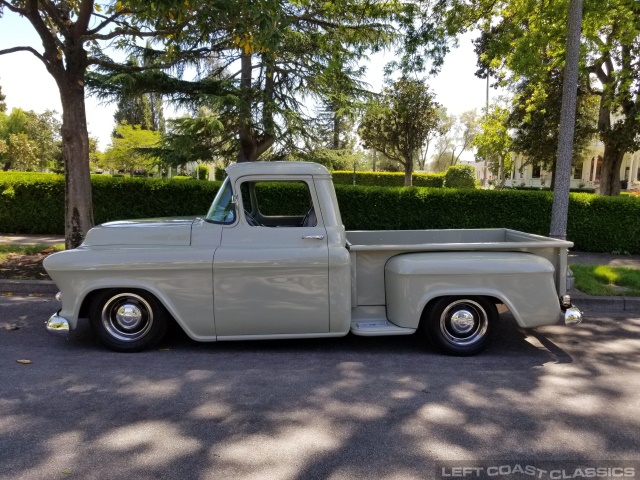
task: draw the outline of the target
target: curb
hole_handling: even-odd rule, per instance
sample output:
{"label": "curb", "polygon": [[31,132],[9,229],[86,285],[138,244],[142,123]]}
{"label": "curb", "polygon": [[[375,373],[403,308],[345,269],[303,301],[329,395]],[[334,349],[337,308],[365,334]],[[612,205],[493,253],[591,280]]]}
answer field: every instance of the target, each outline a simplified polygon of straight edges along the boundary
{"label": "curb", "polygon": [[635,312],[640,311],[640,297],[608,296],[590,296],[577,291],[572,291],[570,294],[576,305],[581,310],[587,311],[608,312],[615,312],[630,311]]}
{"label": "curb", "polygon": [[0,280],[0,292],[12,293],[49,294],[56,294],[59,290],[53,281],[37,280]]}

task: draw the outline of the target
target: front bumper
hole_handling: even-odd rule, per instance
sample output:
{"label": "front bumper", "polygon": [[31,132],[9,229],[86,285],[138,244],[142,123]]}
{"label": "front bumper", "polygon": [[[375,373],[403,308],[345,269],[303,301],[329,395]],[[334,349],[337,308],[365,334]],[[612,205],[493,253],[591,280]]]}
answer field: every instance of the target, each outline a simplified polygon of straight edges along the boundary
{"label": "front bumper", "polygon": [[57,336],[62,336],[66,337],[68,335],[70,327],[69,322],[64,318],[55,313],[45,322],[45,326],[48,333]]}

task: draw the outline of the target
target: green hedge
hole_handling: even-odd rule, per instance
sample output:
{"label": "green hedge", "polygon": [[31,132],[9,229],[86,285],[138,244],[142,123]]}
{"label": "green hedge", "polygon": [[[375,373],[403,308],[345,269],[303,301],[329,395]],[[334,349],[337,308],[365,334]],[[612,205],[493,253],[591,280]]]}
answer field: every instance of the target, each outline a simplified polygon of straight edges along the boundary
{"label": "green hedge", "polygon": [[[356,172],[356,186],[372,186],[399,187],[404,186],[404,173],[400,172]],[[420,187],[432,187],[436,188],[443,187],[444,179],[444,174],[435,174],[413,173],[413,186]],[[332,171],[333,182],[337,185],[353,185],[353,171]]]}
{"label": "green hedge", "polygon": [[[552,201],[552,192],[505,190],[447,189],[366,187],[337,185],[336,190],[345,227],[351,230],[474,228],[510,228],[543,235],[548,234]],[[120,219],[169,216],[186,216],[206,213],[221,183],[101,177],[92,176],[94,208],[96,223]],[[575,243],[578,250],[600,252],[640,253],[640,198],[631,196],[607,197],[583,193],[573,193],[570,198],[568,238]],[[60,176],[18,176],[0,175],[0,232],[63,233],[64,179]],[[271,187],[269,197],[273,204],[293,204],[294,200],[307,201],[287,187],[278,184]]]}
{"label": "green hedge", "polygon": [[[170,216],[186,216],[206,213],[219,186],[220,182],[205,182],[135,178],[116,178],[97,175],[92,177],[92,185],[94,209],[94,217],[97,224],[113,220]],[[22,174],[12,175],[0,175],[0,232],[7,232],[64,234],[64,177],[51,174],[34,178],[26,177]]]}

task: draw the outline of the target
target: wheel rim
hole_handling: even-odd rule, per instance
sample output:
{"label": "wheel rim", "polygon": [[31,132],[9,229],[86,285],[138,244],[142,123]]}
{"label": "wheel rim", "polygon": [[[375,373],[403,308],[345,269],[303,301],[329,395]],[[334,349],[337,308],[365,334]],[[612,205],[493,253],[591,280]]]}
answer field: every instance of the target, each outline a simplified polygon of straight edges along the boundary
{"label": "wheel rim", "polygon": [[110,298],[105,304],[103,308],[101,317],[103,326],[110,336],[121,341],[132,342],[140,339],[148,333],[153,324],[153,312],[151,307],[145,299],[138,295],[131,293],[123,293]]}
{"label": "wheel rim", "polygon": [[459,346],[468,346],[478,342],[486,335],[488,328],[488,315],[481,305],[473,301],[467,299],[455,301],[448,305],[441,315],[440,320],[440,330],[445,340],[452,344]]}

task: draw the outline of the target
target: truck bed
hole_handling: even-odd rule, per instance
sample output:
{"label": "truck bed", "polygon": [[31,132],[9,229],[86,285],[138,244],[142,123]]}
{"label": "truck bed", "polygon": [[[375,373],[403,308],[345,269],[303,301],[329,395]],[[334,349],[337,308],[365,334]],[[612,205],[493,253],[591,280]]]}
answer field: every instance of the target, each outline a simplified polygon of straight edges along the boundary
{"label": "truck bed", "polygon": [[508,229],[454,229],[448,230],[346,231],[347,243],[352,259],[352,307],[385,305],[384,266],[392,256],[413,252],[504,251],[526,252],[537,255],[549,260],[555,269],[556,283],[559,295],[566,293],[567,249],[574,245],[570,242]]}
{"label": "truck bed", "polygon": [[513,249],[520,251],[524,248],[569,248],[574,245],[570,242],[508,229],[452,229],[450,230],[412,230],[378,231],[346,231],[350,251],[376,251],[393,250],[414,251],[483,250],[495,250],[508,251]]}

